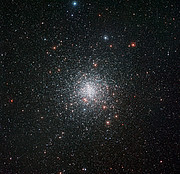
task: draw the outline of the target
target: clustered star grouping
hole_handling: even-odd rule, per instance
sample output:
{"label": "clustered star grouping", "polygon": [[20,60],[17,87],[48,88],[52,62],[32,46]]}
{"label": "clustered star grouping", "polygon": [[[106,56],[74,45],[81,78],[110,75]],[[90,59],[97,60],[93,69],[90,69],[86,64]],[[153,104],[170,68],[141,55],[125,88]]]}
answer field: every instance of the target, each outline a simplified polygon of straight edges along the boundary
{"label": "clustered star grouping", "polygon": [[179,44],[178,39],[179,19],[179,4],[175,1],[161,1],[151,0],[147,1],[119,0],[107,1],[103,0],[93,1],[71,0],[25,1],[9,0],[1,3],[1,49],[0,53],[1,81],[0,93],[1,97],[0,122],[1,141],[0,152],[0,173],[4,174],[8,173],[57,174],[88,174],[159,173],[178,173],[177,161],[178,157],[178,117],[179,113],[178,106],[179,77],[178,70]]}

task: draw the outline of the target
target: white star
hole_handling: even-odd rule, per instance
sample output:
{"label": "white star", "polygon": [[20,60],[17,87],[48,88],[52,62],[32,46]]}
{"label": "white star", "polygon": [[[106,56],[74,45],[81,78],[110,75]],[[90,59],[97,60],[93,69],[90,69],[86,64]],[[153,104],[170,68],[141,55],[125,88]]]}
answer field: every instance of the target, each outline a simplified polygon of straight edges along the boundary
{"label": "white star", "polygon": [[74,5],[72,6],[77,6],[77,2],[75,1],[74,0],[72,4]]}
{"label": "white star", "polygon": [[105,36],[104,34],[103,39],[107,41],[108,39],[109,41],[109,38],[106,34]]}

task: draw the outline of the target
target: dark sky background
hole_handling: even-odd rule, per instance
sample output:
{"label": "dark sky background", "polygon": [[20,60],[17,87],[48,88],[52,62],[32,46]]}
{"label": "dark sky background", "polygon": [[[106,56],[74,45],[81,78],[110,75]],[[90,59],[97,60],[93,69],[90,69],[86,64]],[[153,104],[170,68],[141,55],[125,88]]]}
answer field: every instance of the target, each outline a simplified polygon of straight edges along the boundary
{"label": "dark sky background", "polygon": [[179,40],[178,36],[180,11],[178,1],[170,0],[99,0],[93,1],[79,0],[75,1],[61,0],[48,0],[44,1],[26,0],[22,1],[14,0],[0,1],[0,107],[0,173],[5,174],[23,173],[46,174],[115,174],[128,173],[159,174],[178,173],[179,109],[178,105],[179,85]]}

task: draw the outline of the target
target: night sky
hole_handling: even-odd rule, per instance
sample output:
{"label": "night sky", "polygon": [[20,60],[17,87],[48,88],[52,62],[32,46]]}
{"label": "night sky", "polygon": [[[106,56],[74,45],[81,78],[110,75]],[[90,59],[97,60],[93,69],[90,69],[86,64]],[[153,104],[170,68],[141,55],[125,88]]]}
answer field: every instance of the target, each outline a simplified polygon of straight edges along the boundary
{"label": "night sky", "polygon": [[180,11],[178,0],[95,0],[91,1],[81,0],[74,1],[64,0],[26,0],[20,1],[16,0],[0,2],[0,113],[0,173],[5,174],[86,174],[119,174],[123,173],[146,174],[173,174],[178,173],[178,166],[179,112],[178,100],[179,90],[179,79],[178,65],[180,65],[179,52],[179,41],[178,36]]}

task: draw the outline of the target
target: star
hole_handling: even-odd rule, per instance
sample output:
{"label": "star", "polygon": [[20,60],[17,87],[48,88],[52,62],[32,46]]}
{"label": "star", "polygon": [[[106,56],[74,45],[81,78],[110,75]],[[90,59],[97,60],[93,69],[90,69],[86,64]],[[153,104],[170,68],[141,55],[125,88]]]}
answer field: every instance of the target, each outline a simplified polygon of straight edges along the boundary
{"label": "star", "polygon": [[83,98],[82,100],[86,103],[88,102],[87,98]]}
{"label": "star", "polygon": [[73,6],[77,6],[77,2],[75,1],[72,2]]}
{"label": "star", "polygon": [[110,120],[107,120],[106,123],[107,126],[110,126],[111,122]]}
{"label": "star", "polygon": [[58,47],[54,46],[52,48],[53,50],[57,50],[55,49]]}
{"label": "star", "polygon": [[118,115],[117,114],[113,117],[118,118]]}
{"label": "star", "polygon": [[86,168],[82,168],[82,171],[86,171],[87,169]]}
{"label": "star", "polygon": [[107,41],[109,40],[109,37],[106,35],[104,35],[103,38],[106,42]]}
{"label": "star", "polygon": [[99,65],[97,63],[93,63],[93,66],[96,67]]}
{"label": "star", "polygon": [[131,42],[130,47],[136,47],[136,42]]}
{"label": "star", "polygon": [[103,110],[106,110],[108,108],[106,107],[108,106],[104,105],[102,106]]}

